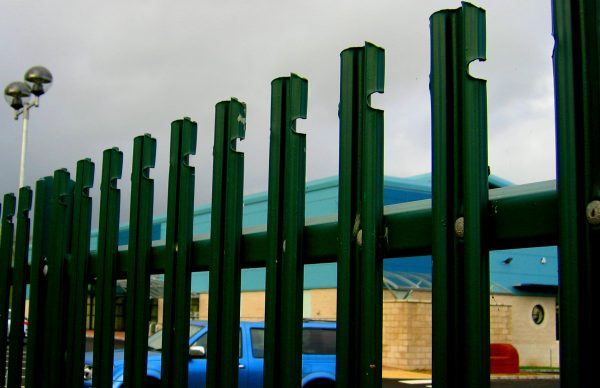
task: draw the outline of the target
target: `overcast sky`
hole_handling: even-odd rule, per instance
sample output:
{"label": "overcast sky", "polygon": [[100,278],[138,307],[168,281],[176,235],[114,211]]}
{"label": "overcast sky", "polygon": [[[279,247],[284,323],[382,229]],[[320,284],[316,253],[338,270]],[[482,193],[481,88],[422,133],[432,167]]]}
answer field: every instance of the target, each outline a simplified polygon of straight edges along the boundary
{"label": "overcast sky", "polygon": [[[96,164],[94,200],[98,204],[103,149],[117,147],[124,152],[124,173],[120,184],[124,203],[128,202],[133,137],[150,132],[158,141],[156,168],[150,173],[155,180],[155,215],[166,213],[170,121],[188,116],[198,123],[197,155],[191,159],[196,169],[196,206],[211,201],[212,153],[215,103],[235,97],[247,103],[247,137],[237,147],[246,153],[245,194],[267,190],[271,80],[294,72],[309,80],[308,118],[298,122],[299,131],[307,133],[307,181],[338,174],[338,119],[340,51],[369,41],[386,49],[385,94],[372,96],[373,106],[385,110],[385,175],[404,177],[431,171],[431,129],[429,88],[430,56],[429,16],[440,9],[460,7],[460,1],[407,1],[403,0],[343,1],[286,0],[218,1],[74,1],[63,0],[43,1],[1,0],[0,9],[1,58],[0,63],[0,87],[21,78],[30,66],[45,65],[54,75],[55,83],[30,116],[25,184],[34,186],[35,181],[59,168],[67,168],[74,177],[76,161],[89,156]],[[492,173],[518,184],[555,178],[551,19],[550,0],[499,0],[474,2],[487,10],[487,61],[471,65],[471,73],[488,81],[489,159]],[[22,121],[14,121],[12,109],[5,103],[0,109],[0,194],[17,191]],[[128,213],[122,213],[122,222],[128,222]]]}

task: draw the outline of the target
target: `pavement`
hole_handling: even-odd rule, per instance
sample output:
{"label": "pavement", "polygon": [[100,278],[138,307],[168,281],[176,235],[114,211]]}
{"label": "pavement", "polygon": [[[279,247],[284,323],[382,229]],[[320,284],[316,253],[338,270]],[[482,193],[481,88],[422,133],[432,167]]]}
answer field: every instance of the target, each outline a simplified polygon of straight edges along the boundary
{"label": "pavement", "polygon": [[[431,371],[409,371],[383,366],[382,373],[383,379],[413,380],[427,380],[431,379]],[[547,379],[559,379],[559,373],[554,371],[546,372],[527,372],[529,371],[516,374],[495,374],[491,375],[491,380],[524,380]]]}
{"label": "pavement", "polygon": [[431,373],[425,371],[421,372],[415,371],[409,371],[383,366],[382,371],[382,377],[385,379],[414,379],[416,380],[431,379]]}

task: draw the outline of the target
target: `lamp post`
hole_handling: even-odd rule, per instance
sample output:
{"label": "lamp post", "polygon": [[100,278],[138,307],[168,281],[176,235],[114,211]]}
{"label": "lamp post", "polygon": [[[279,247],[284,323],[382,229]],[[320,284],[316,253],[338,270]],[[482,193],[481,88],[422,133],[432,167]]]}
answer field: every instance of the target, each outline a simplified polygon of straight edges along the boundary
{"label": "lamp post", "polygon": [[[15,111],[15,121],[23,114],[21,154],[19,182],[19,188],[24,186],[24,179],[25,163],[27,140],[27,130],[29,118],[29,113],[30,107],[39,107],[39,97],[45,93],[51,85],[53,77],[49,70],[41,66],[34,66],[25,73],[25,82],[21,81],[12,82],[6,86],[4,92],[6,101]],[[33,98],[30,102],[30,97],[33,93]]]}

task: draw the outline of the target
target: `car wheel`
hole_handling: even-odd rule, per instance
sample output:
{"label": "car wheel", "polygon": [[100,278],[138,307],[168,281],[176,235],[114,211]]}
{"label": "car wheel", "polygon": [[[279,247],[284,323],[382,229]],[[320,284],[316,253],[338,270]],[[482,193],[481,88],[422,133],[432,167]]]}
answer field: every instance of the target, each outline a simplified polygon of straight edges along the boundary
{"label": "car wheel", "polygon": [[319,379],[310,382],[303,387],[306,388],[335,388],[335,382],[331,380],[327,379]]}

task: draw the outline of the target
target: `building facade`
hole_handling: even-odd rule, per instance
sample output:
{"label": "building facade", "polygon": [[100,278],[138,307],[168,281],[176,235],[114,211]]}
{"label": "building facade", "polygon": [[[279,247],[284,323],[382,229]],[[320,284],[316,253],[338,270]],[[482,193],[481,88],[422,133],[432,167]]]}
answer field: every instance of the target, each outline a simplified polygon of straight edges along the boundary
{"label": "building facade", "polygon": [[[490,252],[490,303],[491,343],[510,343],[519,351],[520,366],[559,366],[558,350],[557,301],[558,268],[556,246]],[[384,260],[383,329],[383,362],[384,366],[413,370],[431,370],[432,341],[431,336],[431,274],[432,256],[409,257]],[[336,286],[337,268],[335,263],[304,266],[304,317],[308,319],[336,320]],[[327,218],[335,218],[337,211],[338,189],[337,176],[308,183],[306,189],[306,222],[310,223]],[[242,270],[241,320],[263,320],[265,308],[265,268],[255,268]],[[431,197],[430,174],[407,178],[385,177],[384,182],[384,205],[414,201],[428,201]],[[244,197],[244,229],[249,230],[267,227],[267,193],[261,193]],[[208,319],[208,273],[192,273],[192,297],[191,306],[193,319]],[[194,234],[197,238],[208,237],[210,230],[210,205],[196,208],[194,215]],[[154,220],[153,235],[155,240],[164,240],[166,235],[166,217],[159,217]],[[162,321],[162,301],[158,295],[153,303],[153,328],[160,328]],[[490,188],[500,190],[511,183],[490,175]],[[119,237],[122,244],[126,244],[128,229],[124,224]]]}

